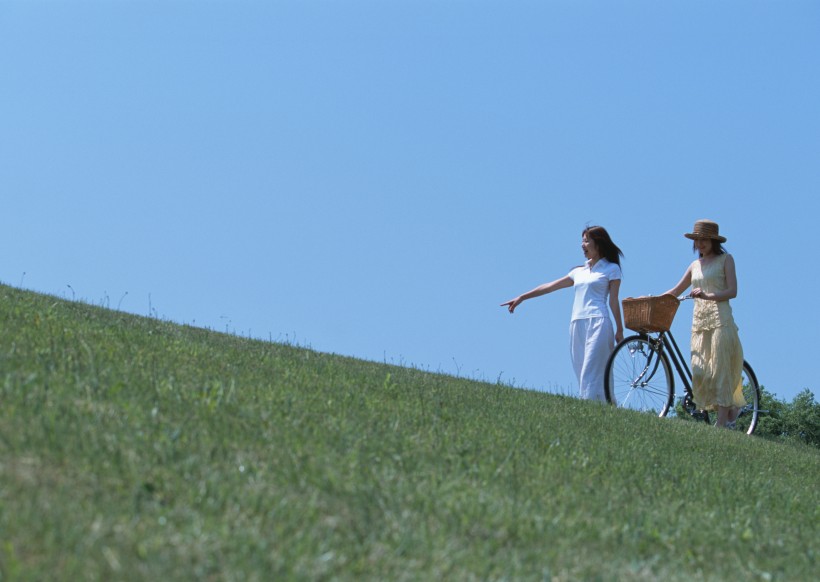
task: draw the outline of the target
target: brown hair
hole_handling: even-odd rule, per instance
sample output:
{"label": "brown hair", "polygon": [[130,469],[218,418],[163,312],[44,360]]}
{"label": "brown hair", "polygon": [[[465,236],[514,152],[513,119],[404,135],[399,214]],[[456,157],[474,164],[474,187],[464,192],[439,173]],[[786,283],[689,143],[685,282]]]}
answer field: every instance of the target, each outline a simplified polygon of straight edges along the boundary
{"label": "brown hair", "polygon": [[[719,255],[727,253],[721,242],[715,239],[706,239],[711,240],[712,244],[712,250],[715,255]],[[702,256],[699,251],[697,247],[697,239],[693,244],[693,251],[696,252],[700,256]]]}
{"label": "brown hair", "polygon": [[601,226],[587,226],[582,232],[582,236],[587,236],[596,246],[600,255],[607,260],[620,266],[620,257],[625,256],[620,249],[612,240],[605,228]]}

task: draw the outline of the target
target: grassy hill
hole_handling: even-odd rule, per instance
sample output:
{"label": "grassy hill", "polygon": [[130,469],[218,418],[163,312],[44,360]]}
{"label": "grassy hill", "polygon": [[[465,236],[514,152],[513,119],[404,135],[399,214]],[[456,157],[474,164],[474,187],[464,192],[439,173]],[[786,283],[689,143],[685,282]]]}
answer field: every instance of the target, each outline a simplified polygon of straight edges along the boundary
{"label": "grassy hill", "polygon": [[638,415],[579,400],[325,354],[287,345],[245,339],[0,286],[0,580],[785,580],[811,580],[817,572],[820,507],[818,450],[719,431],[704,425]]}

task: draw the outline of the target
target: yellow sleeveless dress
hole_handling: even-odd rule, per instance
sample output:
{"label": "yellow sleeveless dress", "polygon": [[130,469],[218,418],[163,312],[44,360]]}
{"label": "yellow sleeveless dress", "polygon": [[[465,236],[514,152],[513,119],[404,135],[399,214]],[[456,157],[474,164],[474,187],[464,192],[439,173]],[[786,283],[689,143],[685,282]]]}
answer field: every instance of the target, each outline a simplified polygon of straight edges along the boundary
{"label": "yellow sleeveless dress", "polygon": [[[742,391],[743,351],[729,301],[714,301],[695,298],[694,303],[691,343],[691,359],[693,378],[693,397],[699,409],[716,410],[717,406],[730,407],[739,407],[746,404]],[[692,289],[699,287],[706,292],[722,291],[727,288],[724,266],[727,255],[722,253],[704,267],[698,259],[692,263]]]}

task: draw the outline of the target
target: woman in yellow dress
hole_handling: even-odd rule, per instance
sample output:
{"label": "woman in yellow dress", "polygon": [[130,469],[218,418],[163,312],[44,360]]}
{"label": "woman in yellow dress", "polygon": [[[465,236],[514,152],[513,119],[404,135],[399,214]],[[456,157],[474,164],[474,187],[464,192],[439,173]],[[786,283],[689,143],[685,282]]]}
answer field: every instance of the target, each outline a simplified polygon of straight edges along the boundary
{"label": "woman in yellow dress", "polygon": [[745,402],[742,392],[743,351],[729,301],[737,296],[737,282],[734,258],[721,245],[727,239],[719,234],[719,224],[709,220],[697,220],[692,232],[683,235],[694,241],[693,248],[699,254],[699,258],[690,264],[679,283],[666,293],[678,296],[691,286],[690,296],[694,298],[694,304],[691,343],[691,359],[693,379],[693,397],[698,408],[717,412],[716,426],[731,428]]}

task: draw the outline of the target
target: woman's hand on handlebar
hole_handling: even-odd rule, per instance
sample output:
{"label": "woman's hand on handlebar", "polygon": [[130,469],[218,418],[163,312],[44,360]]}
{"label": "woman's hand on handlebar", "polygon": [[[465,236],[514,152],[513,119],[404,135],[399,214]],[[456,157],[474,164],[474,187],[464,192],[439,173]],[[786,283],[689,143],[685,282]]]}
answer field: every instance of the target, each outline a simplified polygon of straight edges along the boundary
{"label": "woman's hand on handlebar", "polygon": [[713,294],[705,292],[704,290],[698,287],[693,289],[688,296],[694,298],[709,300],[709,299],[713,299]]}

